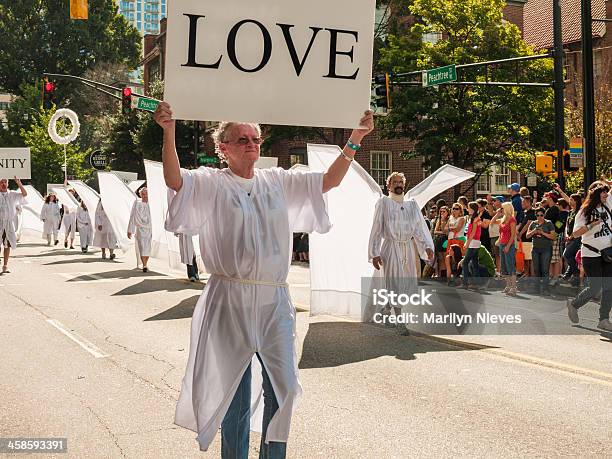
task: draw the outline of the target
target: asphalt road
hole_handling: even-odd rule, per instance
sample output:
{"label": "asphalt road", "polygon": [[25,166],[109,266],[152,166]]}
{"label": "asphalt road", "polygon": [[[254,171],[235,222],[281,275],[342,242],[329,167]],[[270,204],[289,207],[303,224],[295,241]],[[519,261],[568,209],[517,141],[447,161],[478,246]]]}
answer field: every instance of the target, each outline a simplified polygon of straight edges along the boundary
{"label": "asphalt road", "polygon": [[[298,312],[299,357],[304,394],[294,417],[287,455],[292,458],[519,457],[581,456],[610,457],[612,430],[612,336],[595,330],[596,306],[591,304],[582,312],[585,334],[548,336],[398,336],[393,329],[321,316],[312,319],[307,312],[309,273],[304,266],[293,266],[289,281]],[[166,458],[219,457],[219,434],[207,454],[199,452],[194,433],[173,425],[174,409],[187,358],[191,312],[203,286],[157,273],[154,262],[148,275],[136,270],[132,257],[120,257],[114,262],[100,260],[99,253],[86,255],[61,248],[50,248],[28,239],[15,251],[10,274],[0,276],[0,340],[2,351],[0,366],[0,437],[68,437],[68,452],[55,457],[94,458]],[[489,300],[511,310],[527,307],[535,298],[527,296],[511,302],[495,293]],[[257,457],[259,436],[251,434],[252,456]],[[558,307],[559,321],[564,313]]]}

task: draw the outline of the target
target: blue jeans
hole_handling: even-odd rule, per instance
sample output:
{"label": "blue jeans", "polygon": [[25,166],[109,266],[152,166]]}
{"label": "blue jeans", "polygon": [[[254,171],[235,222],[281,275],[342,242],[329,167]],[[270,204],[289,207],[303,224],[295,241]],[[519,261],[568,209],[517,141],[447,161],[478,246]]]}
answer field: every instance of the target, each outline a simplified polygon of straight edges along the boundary
{"label": "blue jeans", "polygon": [[[248,459],[249,449],[251,389],[251,364],[248,365],[222,423],[221,429],[222,441],[222,459]],[[278,409],[278,403],[270,380],[259,354],[256,354],[262,367],[264,407],[262,430],[259,459],[284,459],[286,455],[286,442],[274,442],[264,443],[268,426],[272,418]]]}
{"label": "blue jeans", "polygon": [[471,276],[475,277],[479,277],[478,260],[478,256],[479,248],[467,248],[465,255],[463,259],[462,266],[463,280],[466,285],[469,283]]}
{"label": "blue jeans", "polygon": [[[499,247],[500,251],[501,265],[501,270],[503,275],[514,275],[516,272],[516,257],[515,259],[516,250],[515,241],[511,241],[506,244],[501,244]],[[509,245],[510,247],[507,254],[505,252],[505,247]]]}
{"label": "blue jeans", "polygon": [[578,239],[573,239],[567,242],[565,249],[563,253],[563,258],[567,261],[568,267],[565,273],[566,278],[572,275],[579,275],[579,269],[575,258],[577,253],[581,247],[581,238],[576,238]]}
{"label": "blue jeans", "polygon": [[541,285],[546,292],[549,288],[549,269],[552,256],[552,247],[546,247],[544,248],[533,248],[532,253],[532,260],[534,272],[539,289]]}

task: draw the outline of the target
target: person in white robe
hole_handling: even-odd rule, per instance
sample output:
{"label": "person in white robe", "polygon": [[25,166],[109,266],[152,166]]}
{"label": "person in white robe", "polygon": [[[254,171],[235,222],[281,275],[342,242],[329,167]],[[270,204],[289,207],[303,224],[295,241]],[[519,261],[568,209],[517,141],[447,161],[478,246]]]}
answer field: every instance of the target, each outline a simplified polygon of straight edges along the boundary
{"label": "person in white robe", "polygon": [[71,210],[67,205],[63,204],[62,228],[64,233],[64,247],[68,249],[68,241],[70,238],[70,249],[74,249],[74,241],[76,233],[76,209]]}
{"label": "person in white robe", "polygon": [[177,233],[174,235],[179,238],[179,248],[181,259],[181,263],[186,265],[188,278],[192,283],[200,280],[193,241],[193,236]]}
{"label": "person in white robe", "polygon": [[54,193],[51,193],[46,196],[44,205],[41,211],[40,218],[44,222],[43,229],[43,236],[47,241],[47,246],[50,246],[53,240],[55,245],[59,244],[58,236],[58,232],[61,222],[61,210],[58,202],[57,197]]}
{"label": "person in white robe", "polygon": [[79,234],[79,239],[82,253],[88,253],[88,247],[92,245],[93,239],[93,230],[91,221],[87,206],[83,200],[81,203],[76,213],[76,223]]}
{"label": "person in white robe", "polygon": [[[170,106],[162,101],[155,113],[156,120],[164,130],[163,163],[166,185],[177,194],[170,199],[166,230],[190,235],[199,234],[205,268],[211,275],[194,310],[188,361],[175,416],[175,423],[196,432],[201,451],[207,449],[221,426],[222,457],[248,458],[249,419],[251,415],[251,363],[259,361],[262,367],[264,408],[260,457],[284,458],[294,404],[301,393],[295,347],[295,309],[290,300],[287,281],[290,262],[292,232],[328,232],[331,226],[327,213],[325,193],[341,183],[362,140],[373,128],[373,114],[369,111],[361,120],[361,129],[355,129],[343,151],[325,173],[278,169],[254,169],[254,163],[260,157],[261,131],[257,124],[221,123],[214,137],[219,154],[229,167],[225,169],[202,168],[192,171],[181,169],[175,147],[175,126]],[[254,386],[256,393],[261,394],[261,387]]]}
{"label": "person in white robe", "polygon": [[132,207],[128,225],[127,236],[130,240],[133,234],[135,236],[137,257],[142,261],[142,269],[144,273],[148,272],[147,264],[151,252],[152,236],[151,215],[148,200],[148,192],[146,187],[142,187],[139,192],[140,199],[135,200]]}
{"label": "person in white robe", "polygon": [[[370,237],[368,251],[368,257],[378,271],[382,269],[384,288],[389,292],[393,292],[397,294],[410,294],[415,293],[418,285],[417,254],[423,259],[431,263],[434,259],[434,244],[429,230],[418,204],[413,200],[404,200],[404,191],[406,183],[404,175],[398,172],[393,172],[387,179],[388,196],[381,197],[376,205]],[[402,335],[408,334],[408,330],[404,323],[398,323],[398,329]],[[405,314],[411,312],[402,307],[394,307],[394,311],[397,315],[401,311]]]}
{"label": "person in white robe", "polygon": [[16,247],[17,243],[17,238],[14,225],[16,209],[17,204],[22,205],[26,203],[25,199],[27,193],[20,180],[15,177],[14,179],[20,191],[10,191],[8,188],[8,179],[0,178],[0,245],[3,249],[3,264],[1,274],[9,273],[8,265],[11,249]]}
{"label": "person in white robe", "polygon": [[93,242],[93,246],[101,248],[102,254],[102,259],[106,259],[106,249],[108,249],[110,254],[110,259],[114,260],[116,256],[114,251],[117,246],[117,239],[109,219],[104,210],[101,199],[97,206],[95,214],[95,224],[96,230]]}

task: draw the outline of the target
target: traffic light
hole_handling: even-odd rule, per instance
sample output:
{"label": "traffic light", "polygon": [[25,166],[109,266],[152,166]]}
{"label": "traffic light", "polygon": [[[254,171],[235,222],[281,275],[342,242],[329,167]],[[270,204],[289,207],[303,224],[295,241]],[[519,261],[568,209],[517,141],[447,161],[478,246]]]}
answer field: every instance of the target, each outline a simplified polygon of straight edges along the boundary
{"label": "traffic light", "polygon": [[388,73],[382,75],[382,74],[374,76],[373,93],[371,105],[375,112],[379,112],[378,108],[379,109],[383,109],[382,113],[391,108],[390,93],[390,77]]}
{"label": "traffic light", "polygon": [[56,87],[55,83],[51,81],[45,79],[43,82],[43,107],[46,111],[52,108],[54,104],[54,94]]}
{"label": "traffic light", "polygon": [[127,115],[131,113],[132,108],[131,104],[132,100],[132,89],[129,87],[124,87],[122,91],[122,114]]}
{"label": "traffic light", "polygon": [[536,173],[540,173],[544,175],[548,175],[554,173],[555,169],[554,159],[553,158],[557,156],[556,151],[552,152],[545,151],[541,153],[543,154],[536,155]]}

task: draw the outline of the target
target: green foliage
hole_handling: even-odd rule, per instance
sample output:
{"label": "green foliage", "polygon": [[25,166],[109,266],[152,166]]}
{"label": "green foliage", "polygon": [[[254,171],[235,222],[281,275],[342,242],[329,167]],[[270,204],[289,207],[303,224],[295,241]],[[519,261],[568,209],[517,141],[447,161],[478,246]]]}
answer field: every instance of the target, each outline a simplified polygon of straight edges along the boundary
{"label": "green foliage", "polygon": [[[26,147],[30,147],[32,164],[32,184],[39,190],[45,190],[48,183],[64,183],[64,173],[62,169],[64,162],[64,146],[54,143],[49,136],[47,129],[48,124],[55,110],[40,112],[39,116],[28,129],[22,129],[21,136]],[[91,174],[92,170],[87,168],[86,159],[89,152],[81,149],[77,141],[66,146],[68,175],[81,180],[87,180]],[[58,132],[61,128],[61,120],[58,124]]]}
{"label": "green foliage", "polygon": [[[423,88],[419,86],[403,86],[392,93],[392,112],[379,123],[385,138],[407,137],[415,141],[413,150],[405,153],[405,157],[422,157],[426,168],[433,170],[448,162],[460,167],[474,170],[478,175],[496,164],[505,164],[525,172],[533,168],[533,153],[552,145],[554,116],[552,90],[544,88],[442,85],[436,88]],[[380,69],[395,73],[435,68],[451,64],[460,64],[508,58],[533,54],[532,50],[523,42],[517,26],[502,21],[503,0],[414,0],[410,11],[421,20],[404,32],[388,35],[385,47],[381,49]],[[460,81],[517,81],[517,68],[514,64],[491,67],[487,76],[483,67],[458,71]],[[552,62],[541,60],[521,63],[519,71],[521,81],[550,82],[552,78]],[[424,33],[441,33],[441,39],[435,44],[421,41]]]}
{"label": "green foliage", "polygon": [[0,5],[0,28],[3,32],[0,50],[0,88],[19,95],[22,84],[40,81],[43,72],[68,74],[80,76],[89,68],[100,62],[121,63],[135,69],[140,58],[141,38],[139,33],[117,10],[116,2],[112,0],[89,0],[89,20],[71,20],[69,13],[69,2],[65,0],[20,0],[18,1],[3,1]]}

